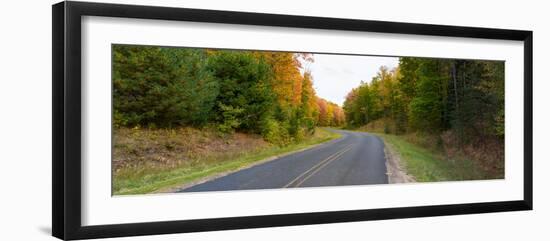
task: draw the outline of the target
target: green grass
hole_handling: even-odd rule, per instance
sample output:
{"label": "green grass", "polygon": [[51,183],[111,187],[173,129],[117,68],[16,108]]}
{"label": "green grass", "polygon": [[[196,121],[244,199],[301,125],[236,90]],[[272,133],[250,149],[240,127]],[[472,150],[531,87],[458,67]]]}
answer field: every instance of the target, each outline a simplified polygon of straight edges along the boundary
{"label": "green grass", "polygon": [[476,165],[474,161],[463,159],[459,160],[447,159],[444,155],[437,152],[420,146],[407,141],[404,137],[400,136],[375,133],[379,136],[383,138],[386,144],[392,146],[393,150],[397,151],[402,163],[409,174],[415,177],[418,182],[450,181],[465,180],[473,180],[492,179],[488,174],[484,172],[482,168]]}
{"label": "green grass", "polygon": [[138,170],[134,168],[128,168],[115,175],[113,183],[113,195],[143,194],[156,192],[184,185],[216,174],[234,171],[271,157],[299,150],[334,139],[339,138],[340,134],[321,129],[317,129],[316,134],[301,142],[295,143],[282,147],[271,145],[263,149],[250,151],[245,151],[238,155],[218,156],[216,160],[212,160],[206,161],[196,160],[194,165],[189,165],[167,169],[145,169]]}

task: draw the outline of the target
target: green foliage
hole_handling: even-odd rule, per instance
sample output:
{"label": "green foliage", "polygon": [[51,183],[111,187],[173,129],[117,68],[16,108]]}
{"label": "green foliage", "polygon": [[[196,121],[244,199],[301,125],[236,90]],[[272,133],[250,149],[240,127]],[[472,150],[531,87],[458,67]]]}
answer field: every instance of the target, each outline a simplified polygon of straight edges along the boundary
{"label": "green foliage", "polygon": [[494,136],[502,139],[504,135],[504,63],[493,61],[436,59],[400,57],[399,67],[390,71],[385,68],[381,68],[378,75],[374,77],[370,83],[363,83],[348,94],[343,108],[345,112],[348,126],[353,127],[366,126],[378,124],[378,120],[383,121],[383,132],[400,134],[415,131],[430,133],[441,133],[451,130],[463,143],[481,140],[486,137]]}
{"label": "green foliage", "polygon": [[426,59],[418,61],[421,63],[417,66],[417,73],[418,77],[416,85],[415,94],[411,101],[410,106],[409,118],[411,125],[414,129],[438,131],[442,128],[443,111],[447,92],[444,88],[446,79],[441,77],[443,60],[431,59]]}
{"label": "green foliage", "polygon": [[[213,74],[220,86],[220,91],[215,100],[220,104],[215,111],[219,113],[224,113],[222,106],[228,106],[240,110],[239,113],[230,118],[238,119],[239,124],[233,127],[239,130],[261,133],[261,120],[267,116],[271,115],[275,98],[270,90],[270,79],[272,75],[269,65],[263,59],[254,57],[252,53],[240,51],[220,51],[211,56],[209,60],[209,69]],[[227,118],[223,115],[217,115],[217,120],[224,124]]]}
{"label": "green foliage", "polygon": [[[118,45],[113,45],[113,102],[114,108],[113,119],[115,127],[132,127],[173,128],[181,126],[189,126],[202,127],[206,125],[216,126],[218,131],[224,133],[231,133],[235,131],[262,134],[267,141],[282,145],[301,140],[315,133],[315,127],[318,123],[319,111],[311,73],[302,73],[300,60],[313,61],[312,55],[277,52],[265,52],[176,48]],[[343,112],[338,108],[331,108],[331,113],[326,113],[332,120],[327,125],[337,125],[343,123],[343,118],[337,118]]]}
{"label": "green foliage", "polygon": [[288,131],[282,124],[282,123],[275,120],[271,118],[267,118],[263,120],[262,127],[262,133],[261,133],[265,140],[271,143],[274,143],[283,146],[289,143],[290,137]]}
{"label": "green foliage", "polygon": [[204,51],[187,49],[168,49],[156,47],[141,47],[121,45],[113,45],[113,103],[115,111],[114,119],[115,125],[126,126],[149,126],[166,127],[178,125],[203,125],[208,121],[211,109],[214,104],[214,98],[218,92],[218,86],[211,73],[207,70]]}
{"label": "green foliage", "polygon": [[[363,83],[348,94],[344,105],[344,109],[349,127],[358,127],[362,130],[388,134],[405,134],[400,136],[383,135],[387,141],[394,140],[398,143],[397,147],[398,151],[406,162],[407,170],[420,181],[502,178],[504,165],[504,62],[491,61],[415,58],[404,57],[400,59],[398,67],[392,71],[382,68],[370,83]],[[421,147],[397,141],[403,137],[415,139],[427,139],[422,141],[411,141],[429,149],[423,151]]]}
{"label": "green foliage", "polygon": [[237,128],[238,128],[241,123],[239,116],[243,113],[244,109],[225,105],[221,103],[219,103],[219,109],[221,113],[221,118],[220,122],[217,127],[220,132],[225,133],[233,133],[233,131]]}
{"label": "green foliage", "polygon": [[503,109],[499,111],[495,117],[495,124],[494,131],[495,129],[495,134],[500,137],[504,137],[504,109]]}

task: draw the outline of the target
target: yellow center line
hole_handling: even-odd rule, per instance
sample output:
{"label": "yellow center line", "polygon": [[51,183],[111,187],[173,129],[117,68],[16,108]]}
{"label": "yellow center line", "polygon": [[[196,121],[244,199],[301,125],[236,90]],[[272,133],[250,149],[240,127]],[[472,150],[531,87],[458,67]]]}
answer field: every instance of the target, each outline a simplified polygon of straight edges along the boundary
{"label": "yellow center line", "polygon": [[338,155],[332,159],[326,162],[321,166],[315,170],[306,177],[301,181],[294,186],[297,187],[298,187],[311,177],[322,169],[329,164],[334,161],[340,158],[343,154],[353,148],[351,147],[349,147],[349,148],[342,152]]}
{"label": "yellow center line", "polygon": [[339,151],[331,155],[317,164],[301,174],[283,187],[283,188],[287,188],[288,187],[295,182],[305,175],[309,172],[320,166],[326,162],[330,161],[332,158],[336,157],[340,154],[347,151],[352,148],[346,149],[344,148],[346,148],[352,145],[353,144],[350,144],[346,146]]}

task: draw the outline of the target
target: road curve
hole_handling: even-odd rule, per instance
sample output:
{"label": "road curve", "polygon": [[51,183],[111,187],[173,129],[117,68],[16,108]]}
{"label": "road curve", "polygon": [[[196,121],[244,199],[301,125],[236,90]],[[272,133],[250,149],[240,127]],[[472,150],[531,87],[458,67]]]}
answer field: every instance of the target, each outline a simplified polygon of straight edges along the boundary
{"label": "road curve", "polygon": [[386,173],[384,145],[380,138],[367,133],[338,130],[330,130],[340,133],[343,137],[303,151],[286,156],[212,180],[177,191],[182,192],[219,191],[234,190],[269,189],[276,188],[313,187],[330,186],[377,184],[385,184],[389,182]]}

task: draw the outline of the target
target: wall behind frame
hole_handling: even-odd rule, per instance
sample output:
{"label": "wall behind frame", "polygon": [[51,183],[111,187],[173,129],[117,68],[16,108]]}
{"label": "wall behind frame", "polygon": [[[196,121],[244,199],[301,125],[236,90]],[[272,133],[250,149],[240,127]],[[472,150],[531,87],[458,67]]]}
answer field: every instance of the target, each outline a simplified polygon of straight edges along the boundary
{"label": "wall behind frame", "polygon": [[[547,240],[550,235],[546,222],[550,217],[550,189],[546,186],[550,179],[546,170],[550,170],[546,144],[550,131],[550,116],[546,103],[550,103],[550,83],[545,72],[549,61],[544,53],[550,53],[550,26],[548,22],[547,7],[544,1],[516,1],[510,4],[495,0],[481,1],[466,0],[450,4],[439,1],[414,1],[398,0],[376,1],[325,1],[303,0],[256,1],[236,0],[231,1],[215,0],[154,0],[128,1],[121,0],[112,2],[134,4],[151,4],[213,9],[305,15],[315,15],[332,17],[458,25],[534,30],[534,211],[379,221],[231,231],[155,236],[154,240],[311,240],[335,240],[344,238],[348,240],[382,239],[429,240],[480,240]],[[0,188],[2,195],[0,224],[2,228],[0,240],[55,240],[49,234],[51,227],[51,64],[51,6],[55,1],[30,0],[26,1],[11,1],[3,6],[0,23],[2,31],[0,50],[1,71],[0,106],[2,113],[0,120],[0,158],[2,167],[0,177]],[[133,237],[114,240],[151,240],[153,237]]]}

